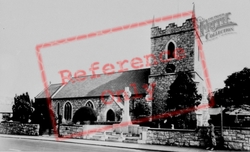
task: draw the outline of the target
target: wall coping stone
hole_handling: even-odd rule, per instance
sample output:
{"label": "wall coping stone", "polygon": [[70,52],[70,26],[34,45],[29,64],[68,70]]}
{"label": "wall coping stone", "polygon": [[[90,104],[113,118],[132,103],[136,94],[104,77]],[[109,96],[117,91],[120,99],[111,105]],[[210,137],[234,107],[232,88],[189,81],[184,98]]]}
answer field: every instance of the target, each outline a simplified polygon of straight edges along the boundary
{"label": "wall coping stone", "polygon": [[[223,129],[234,130],[250,130],[250,127],[233,127],[227,126],[223,126]],[[219,129],[222,127],[219,126],[215,126],[215,129]]]}
{"label": "wall coping stone", "polygon": [[174,129],[160,128],[150,128],[147,130],[152,131],[167,131],[180,132],[195,132],[198,130],[194,129],[195,130],[187,129]]}

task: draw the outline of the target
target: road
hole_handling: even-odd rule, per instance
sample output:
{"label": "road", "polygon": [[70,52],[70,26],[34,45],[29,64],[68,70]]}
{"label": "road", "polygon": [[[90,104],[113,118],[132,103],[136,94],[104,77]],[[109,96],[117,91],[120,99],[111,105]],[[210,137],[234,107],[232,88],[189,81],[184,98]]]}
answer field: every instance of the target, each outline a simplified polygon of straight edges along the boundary
{"label": "road", "polygon": [[2,152],[2,151],[6,152],[7,151],[11,152],[36,151],[52,151],[50,152],[59,151],[65,151],[69,152],[73,151],[92,152],[140,152],[145,152],[145,150],[138,150],[121,148],[117,148],[101,146],[86,145],[80,144],[67,143],[63,142],[50,141],[34,140],[26,139],[22,139],[6,138],[0,137],[0,151]]}

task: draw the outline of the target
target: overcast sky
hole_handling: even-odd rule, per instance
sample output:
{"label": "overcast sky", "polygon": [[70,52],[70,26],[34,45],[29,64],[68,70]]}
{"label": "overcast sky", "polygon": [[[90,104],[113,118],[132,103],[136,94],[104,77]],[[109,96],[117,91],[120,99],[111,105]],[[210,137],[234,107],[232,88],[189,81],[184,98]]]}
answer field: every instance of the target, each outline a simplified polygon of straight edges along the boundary
{"label": "overcast sky", "polygon": [[[224,87],[224,81],[231,73],[242,70],[245,67],[250,67],[250,55],[249,51],[250,45],[249,41],[250,33],[249,27],[250,1],[246,0],[237,1],[223,0],[142,0],[59,0],[24,0],[20,1],[16,0],[0,0],[0,97],[9,97],[13,98],[15,94],[20,94],[28,91],[32,99],[43,90],[43,85],[35,49],[36,45],[48,42],[67,38],[120,26],[152,19],[169,15],[188,11],[192,11],[193,7],[192,3],[195,2],[195,12],[197,17],[201,17],[205,19],[224,13],[232,12],[229,17],[231,21],[238,24],[234,27],[235,33],[218,37],[217,39],[203,43],[203,47],[211,83],[213,89]],[[72,76],[78,70],[85,70],[88,74],[92,74],[89,70],[90,66],[93,62],[99,62],[100,69],[107,63],[114,64],[117,71],[119,68],[116,62],[126,59],[130,61],[133,57],[143,57],[151,52],[150,33],[151,24],[149,25],[83,40],[42,49],[41,52],[47,80],[53,83],[58,83],[62,82],[59,71],[64,70],[68,70],[72,72]],[[157,23],[154,25],[164,28],[170,23],[175,22],[180,25],[190,17],[185,17],[174,20]],[[97,71],[99,74],[102,70]],[[130,66],[127,67],[132,70]]]}

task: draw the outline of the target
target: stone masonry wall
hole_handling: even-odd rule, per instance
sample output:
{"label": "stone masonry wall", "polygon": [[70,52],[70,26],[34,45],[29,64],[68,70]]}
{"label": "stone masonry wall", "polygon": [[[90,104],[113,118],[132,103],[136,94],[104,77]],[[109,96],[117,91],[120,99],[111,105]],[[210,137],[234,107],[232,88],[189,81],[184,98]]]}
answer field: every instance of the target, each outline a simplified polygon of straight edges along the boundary
{"label": "stone masonry wall", "polygon": [[[60,135],[65,138],[72,138],[83,139],[83,137],[81,133],[82,131],[83,133],[83,126],[81,125],[76,125],[72,126],[71,124],[71,126],[67,125],[61,125],[59,131]],[[78,133],[80,134],[77,134]]]}
{"label": "stone masonry wall", "polygon": [[[165,75],[154,77],[150,77],[149,80],[150,83],[155,83],[155,89],[154,87],[153,97],[154,101],[153,102],[153,106],[161,106],[165,104],[163,102],[166,100],[168,96],[168,92],[167,92],[170,88],[171,84],[173,83],[176,78],[176,74],[168,74],[170,75]],[[154,115],[159,113],[153,109],[152,114]]]}
{"label": "stone masonry wall", "polygon": [[163,31],[161,28],[157,27],[153,27],[152,30],[151,37],[155,37],[169,34],[176,33],[183,31],[193,30],[194,29],[194,25],[193,24],[192,19],[187,19],[183,24],[183,25],[179,27],[175,24],[173,23],[169,24]]}
{"label": "stone masonry wall", "polygon": [[[176,73],[182,71],[188,71],[193,72],[194,76],[195,68],[194,62],[195,56],[194,58],[195,48],[195,32],[192,20],[188,19],[183,25],[178,27],[176,24],[172,23],[167,26],[165,30],[158,27],[151,27],[151,53],[153,57],[151,59],[151,66],[150,70],[149,83],[155,83],[153,104],[156,106],[159,105],[163,105],[163,102],[167,99],[168,93],[169,88],[176,78]],[[171,41],[175,46],[175,58],[167,59],[167,55],[165,55],[168,48],[168,45]],[[167,73],[166,69],[169,64],[174,64],[172,73]],[[153,110],[153,114],[159,114],[159,113]]]}
{"label": "stone masonry wall", "polygon": [[177,130],[159,129],[149,129],[147,133],[147,138],[146,143],[151,144],[167,145],[184,146],[197,146],[197,147],[201,146],[205,146],[204,140],[201,138],[199,138],[199,133],[198,133],[193,130]]}
{"label": "stone masonry wall", "polygon": [[[106,114],[109,109],[113,110],[114,114],[117,110],[121,109],[117,106],[117,104],[113,102],[110,104],[104,104],[101,100],[100,98],[83,98],[81,99],[58,99],[52,100],[52,104],[53,110],[54,111],[56,116],[57,116],[58,104],[59,102],[59,112],[64,118],[64,106],[66,102],[69,102],[71,104],[72,108],[72,118],[77,110],[82,107],[89,101],[90,101],[93,103],[94,107],[94,109],[97,113],[99,117],[99,120],[97,121],[106,121]],[[105,97],[105,100],[109,101],[112,100],[108,97]],[[71,122],[71,121],[72,120],[68,121]]]}
{"label": "stone masonry wall", "polygon": [[25,124],[19,123],[8,122],[4,123],[0,123],[0,133],[3,134],[8,134],[23,135],[27,135],[38,136],[39,134],[39,124]]}
{"label": "stone masonry wall", "polygon": [[[146,142],[147,144],[168,145],[182,146],[193,147],[203,147],[207,146],[209,141],[206,135],[207,131],[207,127],[200,127],[196,130],[182,130],[172,129],[174,130],[166,129],[148,129]],[[223,132],[224,142],[221,136],[221,134],[219,129],[215,130],[217,145],[218,147],[233,150],[250,150],[250,130],[234,129],[224,129]]]}
{"label": "stone masonry wall", "polygon": [[[192,22],[188,20],[183,24],[184,28],[180,27],[176,27],[178,26],[174,24],[169,24],[169,26],[167,26],[165,30],[163,30],[158,27],[154,27],[151,29],[152,33],[151,38],[151,51],[152,55],[156,57],[157,61],[156,63],[154,59],[152,59],[151,73],[149,74],[153,75],[162,74],[166,74],[166,73],[165,69],[168,64],[173,64],[176,68],[175,72],[182,71],[194,71],[194,55],[195,39],[194,28],[192,28]],[[166,56],[161,54],[164,54],[163,51],[166,51],[168,46],[167,45],[170,40],[174,42],[176,46],[175,47],[175,48],[178,53],[176,54],[178,58],[167,59],[166,61]],[[181,55],[180,59],[178,56]]]}
{"label": "stone masonry wall", "polygon": [[98,132],[100,132],[100,129],[104,129],[105,127],[105,131],[112,130],[112,125],[61,125],[60,127],[60,131],[59,131],[61,136],[65,138],[70,138],[83,139],[87,139],[93,135]]}
{"label": "stone masonry wall", "polygon": [[57,116],[57,112],[58,108],[57,110],[58,107],[57,106],[59,102],[59,112],[64,118],[63,112],[65,103],[69,101],[72,106],[72,114],[73,112],[72,118],[74,114],[79,108],[80,108],[84,106],[87,102],[87,101],[91,101],[92,102],[94,106],[94,110],[98,109],[99,107],[99,98],[89,98],[85,99],[60,99],[60,100],[58,99],[52,100],[52,104],[53,110]]}
{"label": "stone masonry wall", "polygon": [[233,129],[226,129],[223,131],[224,141],[224,147],[228,149],[239,150],[246,150],[250,151],[250,130]]}

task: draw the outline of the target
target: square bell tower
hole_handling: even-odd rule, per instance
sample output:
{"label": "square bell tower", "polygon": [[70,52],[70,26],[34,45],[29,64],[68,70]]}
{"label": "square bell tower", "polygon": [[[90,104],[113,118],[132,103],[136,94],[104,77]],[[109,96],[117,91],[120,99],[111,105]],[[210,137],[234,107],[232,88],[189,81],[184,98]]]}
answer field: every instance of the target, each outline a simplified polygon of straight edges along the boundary
{"label": "square bell tower", "polygon": [[[168,91],[171,85],[175,80],[177,76],[177,72],[183,71],[187,71],[192,73],[192,78],[195,83],[196,81],[198,93],[202,95],[201,105],[207,102],[206,95],[207,97],[202,69],[200,55],[198,46],[196,41],[200,41],[199,37],[196,33],[195,26],[194,28],[193,17],[185,21],[182,26],[178,26],[174,23],[170,23],[164,30],[156,26],[151,28],[151,54],[152,54],[150,71],[149,82],[150,84],[154,83],[153,101],[153,105],[159,106],[163,104],[164,100],[166,100],[168,96]],[[196,111],[197,123],[198,126],[202,126],[206,123],[209,118],[208,109],[205,109]],[[159,114],[159,112],[152,108],[152,115]]]}

